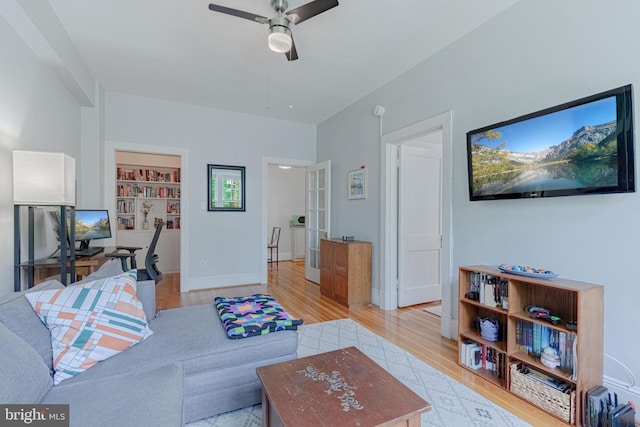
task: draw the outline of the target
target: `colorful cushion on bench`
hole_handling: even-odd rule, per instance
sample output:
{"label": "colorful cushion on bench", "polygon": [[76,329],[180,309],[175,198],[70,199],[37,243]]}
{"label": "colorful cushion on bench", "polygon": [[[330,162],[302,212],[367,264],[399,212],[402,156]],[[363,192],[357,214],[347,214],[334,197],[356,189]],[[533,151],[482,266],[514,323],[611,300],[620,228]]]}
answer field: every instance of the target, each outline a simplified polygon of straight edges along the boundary
{"label": "colorful cushion on bench", "polygon": [[55,373],[53,379],[55,385],[88,369],[100,361],[106,360],[145,339],[153,333],[149,328],[142,305],[136,295],[137,283],[135,269],[117,276],[110,277],[60,289],[29,293],[25,295],[40,318],[50,331]]}
{"label": "colorful cushion on bench", "polygon": [[283,330],[295,330],[303,323],[303,319],[292,318],[272,296],[264,294],[256,294],[246,297],[227,298],[215,297],[215,305],[228,336],[232,339],[236,339],[260,335]]}

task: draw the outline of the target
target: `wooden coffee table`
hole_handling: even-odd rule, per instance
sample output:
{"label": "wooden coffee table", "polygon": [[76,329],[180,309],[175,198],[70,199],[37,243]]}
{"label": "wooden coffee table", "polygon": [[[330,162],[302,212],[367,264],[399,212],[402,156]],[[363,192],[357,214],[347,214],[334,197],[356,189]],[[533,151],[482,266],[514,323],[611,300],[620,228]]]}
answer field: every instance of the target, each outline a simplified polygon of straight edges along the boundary
{"label": "wooden coffee table", "polygon": [[289,426],[293,427],[316,426],[355,426],[418,427],[421,423],[421,414],[431,409],[430,404],[421,398],[356,348],[351,347],[263,367],[257,368],[257,374],[262,384],[263,426]]}

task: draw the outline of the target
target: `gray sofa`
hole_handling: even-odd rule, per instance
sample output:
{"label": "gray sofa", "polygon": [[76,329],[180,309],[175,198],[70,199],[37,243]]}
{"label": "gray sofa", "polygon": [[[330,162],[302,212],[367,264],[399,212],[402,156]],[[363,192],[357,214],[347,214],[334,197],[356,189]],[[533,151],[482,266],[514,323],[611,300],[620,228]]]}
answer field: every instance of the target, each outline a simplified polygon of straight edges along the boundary
{"label": "gray sofa", "polygon": [[[142,303],[153,334],[145,340],[81,373],[54,386],[52,382],[52,353],[49,332],[32,309],[23,292],[0,298],[0,384],[0,403],[33,404],[70,404],[70,426],[177,426],[224,412],[259,403],[261,398],[260,387],[255,371],[258,367],[296,358],[298,338],[296,331],[283,331],[249,338],[232,340],[228,338],[213,304],[185,307],[161,311],[155,316],[155,283],[149,281],[138,283],[137,294]],[[58,281],[48,281],[27,291],[53,289],[63,286]]]}

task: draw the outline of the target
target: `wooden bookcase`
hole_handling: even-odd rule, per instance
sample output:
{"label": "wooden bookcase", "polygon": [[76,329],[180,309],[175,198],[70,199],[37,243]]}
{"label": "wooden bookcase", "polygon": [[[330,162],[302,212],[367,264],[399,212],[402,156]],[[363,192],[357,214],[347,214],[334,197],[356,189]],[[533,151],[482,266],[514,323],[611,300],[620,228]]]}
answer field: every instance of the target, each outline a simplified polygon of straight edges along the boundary
{"label": "wooden bookcase", "polygon": [[371,243],[359,241],[343,241],[339,239],[322,239],[320,243],[321,264],[320,273],[320,286],[321,294],[347,307],[355,307],[369,304],[371,300]]}
{"label": "wooden bookcase", "polygon": [[180,229],[180,168],[168,168],[150,167],[135,165],[118,164],[116,176],[116,201],[117,223],[119,230],[154,230],[156,220],[166,221],[166,229]]}
{"label": "wooden bookcase", "polygon": [[[604,288],[600,285],[557,278],[549,279],[522,276],[503,272],[492,266],[474,265],[459,268],[459,283],[458,342],[459,364],[485,379],[505,389],[570,424],[581,425],[584,392],[602,383],[603,369]],[[487,319],[498,326],[497,341],[487,340],[480,333],[478,318]],[[540,355],[544,347],[556,348],[561,360],[559,367],[550,367],[542,363]],[[543,307],[562,319],[556,324],[544,319],[535,318],[525,309],[529,306]],[[481,283],[492,288],[485,295],[489,297],[486,301],[480,302],[476,295],[469,295]],[[548,379],[570,389],[566,393],[544,383]],[[569,329],[567,323],[571,320],[575,321],[578,327]],[[528,370],[530,374],[523,374],[521,370]]]}

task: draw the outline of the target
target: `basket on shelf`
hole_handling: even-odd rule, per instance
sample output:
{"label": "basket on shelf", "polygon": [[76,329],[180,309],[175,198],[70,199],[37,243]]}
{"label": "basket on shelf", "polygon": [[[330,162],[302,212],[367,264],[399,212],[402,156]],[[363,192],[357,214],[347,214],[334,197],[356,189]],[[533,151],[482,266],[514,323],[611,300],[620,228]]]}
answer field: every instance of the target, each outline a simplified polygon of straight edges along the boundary
{"label": "basket on shelf", "polygon": [[510,390],[515,394],[571,424],[575,424],[576,396],[576,391],[572,390],[569,394],[556,389],[528,376],[520,371],[520,363],[512,363],[510,369]]}

